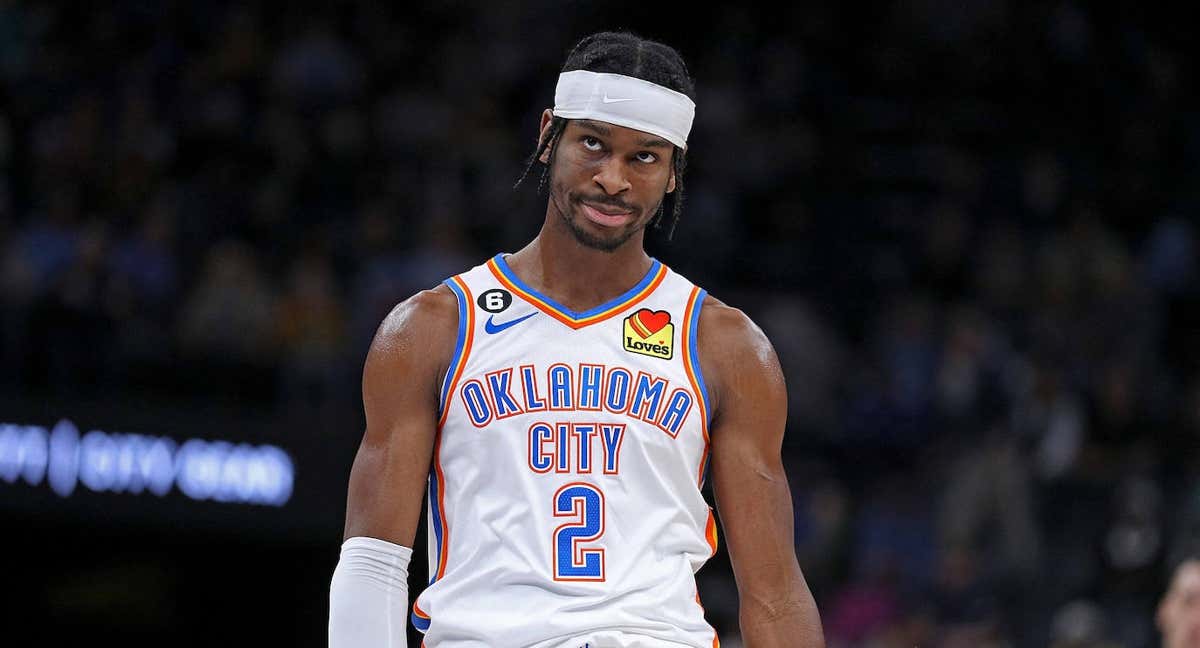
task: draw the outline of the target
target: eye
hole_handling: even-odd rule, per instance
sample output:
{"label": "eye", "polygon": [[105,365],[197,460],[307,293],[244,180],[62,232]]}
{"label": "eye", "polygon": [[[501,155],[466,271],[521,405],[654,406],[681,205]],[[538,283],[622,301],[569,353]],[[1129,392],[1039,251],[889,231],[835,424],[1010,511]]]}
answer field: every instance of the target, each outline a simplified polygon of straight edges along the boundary
{"label": "eye", "polygon": [[598,151],[602,149],[602,144],[597,138],[590,136],[584,136],[581,140],[585,148],[591,151]]}
{"label": "eye", "polygon": [[636,159],[640,162],[648,164],[652,164],[658,161],[658,156],[655,154],[647,151],[643,151],[636,154]]}

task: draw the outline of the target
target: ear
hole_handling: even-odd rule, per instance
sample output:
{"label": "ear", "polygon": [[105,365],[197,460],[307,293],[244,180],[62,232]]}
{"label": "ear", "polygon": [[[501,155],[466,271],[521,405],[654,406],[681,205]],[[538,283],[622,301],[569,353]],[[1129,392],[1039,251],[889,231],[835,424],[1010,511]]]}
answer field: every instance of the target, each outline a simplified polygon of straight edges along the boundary
{"label": "ear", "polygon": [[[540,124],[538,144],[539,149],[545,141],[553,118],[553,114],[551,109],[547,108],[542,112]],[[549,164],[549,149],[547,149],[539,159],[540,162]]]}
{"label": "ear", "polygon": [[676,187],[676,167],[675,163],[677,155],[681,155],[680,151],[677,147],[673,147],[671,155],[668,164],[670,170],[670,174],[665,193],[669,194],[675,191]]}

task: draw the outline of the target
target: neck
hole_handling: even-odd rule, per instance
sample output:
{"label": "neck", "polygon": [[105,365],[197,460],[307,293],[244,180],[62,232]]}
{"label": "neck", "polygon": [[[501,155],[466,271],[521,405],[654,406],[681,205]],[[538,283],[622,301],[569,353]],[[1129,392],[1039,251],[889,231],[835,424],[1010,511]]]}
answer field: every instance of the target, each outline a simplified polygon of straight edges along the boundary
{"label": "neck", "polygon": [[574,311],[585,311],[617,297],[631,288],[649,272],[653,260],[645,253],[643,245],[644,232],[639,232],[615,250],[608,252],[585,246],[578,242],[558,215],[547,219],[538,235],[526,246],[506,259],[509,266],[520,278],[537,290]]}

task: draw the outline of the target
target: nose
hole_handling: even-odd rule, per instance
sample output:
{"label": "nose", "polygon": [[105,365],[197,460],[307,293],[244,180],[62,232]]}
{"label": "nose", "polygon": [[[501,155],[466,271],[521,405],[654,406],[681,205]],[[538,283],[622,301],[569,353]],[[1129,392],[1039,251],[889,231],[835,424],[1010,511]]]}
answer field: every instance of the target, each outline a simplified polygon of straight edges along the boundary
{"label": "nose", "polygon": [[617,195],[631,188],[631,184],[627,179],[624,173],[624,166],[619,160],[611,159],[602,163],[599,168],[593,179],[608,195]]}

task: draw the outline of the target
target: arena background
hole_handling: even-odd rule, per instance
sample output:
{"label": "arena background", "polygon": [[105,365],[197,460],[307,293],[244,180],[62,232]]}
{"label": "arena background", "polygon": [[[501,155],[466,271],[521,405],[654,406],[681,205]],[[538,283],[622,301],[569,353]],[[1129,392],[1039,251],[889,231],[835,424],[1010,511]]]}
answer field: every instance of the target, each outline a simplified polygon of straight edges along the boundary
{"label": "arena background", "polygon": [[[626,28],[677,46],[697,79],[698,111],[690,149],[685,212],[672,240],[654,232],[651,253],[756,319],[772,338],[789,378],[790,412],[785,454],[795,501],[796,550],[822,612],[829,646],[1153,646],[1158,640],[1152,614],[1176,559],[1196,550],[1200,526],[1200,282],[1196,273],[1200,135],[1192,22],[1155,4],[924,0],[755,7],[562,2],[470,3],[445,0],[421,4],[225,2],[0,3],[0,495],[3,645],[324,645],[328,586],[341,539],[346,478],[363,426],[359,390],[361,365],[376,325],[395,302],[532,237],[545,212],[533,182],[514,190],[569,45],[593,30]],[[705,605],[727,648],[736,647],[736,593],[722,552],[698,574]],[[412,572],[414,593],[425,578],[422,534]]]}

